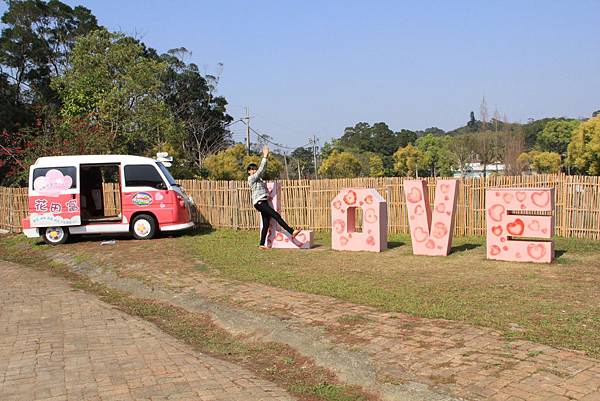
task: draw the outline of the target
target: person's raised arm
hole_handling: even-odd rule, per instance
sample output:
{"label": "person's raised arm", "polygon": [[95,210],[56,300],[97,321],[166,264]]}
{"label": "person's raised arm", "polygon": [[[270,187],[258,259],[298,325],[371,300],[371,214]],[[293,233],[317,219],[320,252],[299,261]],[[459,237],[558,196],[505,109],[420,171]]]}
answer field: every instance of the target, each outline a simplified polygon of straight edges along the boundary
{"label": "person's raised arm", "polygon": [[249,182],[252,183],[256,181],[263,176],[263,175],[266,170],[267,160],[269,153],[269,149],[267,144],[263,148],[263,157],[258,168],[258,169],[255,174],[249,176]]}

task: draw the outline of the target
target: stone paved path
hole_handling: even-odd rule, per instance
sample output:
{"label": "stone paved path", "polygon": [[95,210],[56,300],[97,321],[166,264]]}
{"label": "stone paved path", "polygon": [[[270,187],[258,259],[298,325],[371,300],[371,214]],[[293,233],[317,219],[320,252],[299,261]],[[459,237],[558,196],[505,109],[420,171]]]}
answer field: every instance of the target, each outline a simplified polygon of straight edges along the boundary
{"label": "stone paved path", "polygon": [[53,400],[212,400],[235,401],[266,400],[292,400],[290,396],[273,384],[257,378],[247,371],[235,365],[196,352],[147,322],[121,312],[85,293],[72,289],[65,281],[34,270],[0,261],[0,401]]}
{"label": "stone paved path", "polygon": [[[176,260],[177,254],[169,255],[170,264],[167,269],[157,260],[143,257],[138,245],[129,243],[127,258],[115,264],[115,257],[124,253],[117,246],[97,257],[98,265],[110,266],[121,274],[169,286],[178,291],[231,304],[239,308],[245,308],[281,318],[300,331],[305,327],[321,326],[335,343],[350,349],[356,348],[368,352],[376,366],[378,380],[388,383],[402,383],[408,381],[423,383],[457,397],[472,400],[519,401],[566,401],[570,400],[600,401],[600,362],[574,351],[558,349],[526,341],[508,341],[499,333],[493,330],[445,320],[416,318],[402,313],[385,313],[373,308],[352,304],[328,297],[295,292],[252,283],[242,283],[222,280],[197,271],[190,264],[194,261]],[[90,248],[94,245],[78,244],[73,250]]]}

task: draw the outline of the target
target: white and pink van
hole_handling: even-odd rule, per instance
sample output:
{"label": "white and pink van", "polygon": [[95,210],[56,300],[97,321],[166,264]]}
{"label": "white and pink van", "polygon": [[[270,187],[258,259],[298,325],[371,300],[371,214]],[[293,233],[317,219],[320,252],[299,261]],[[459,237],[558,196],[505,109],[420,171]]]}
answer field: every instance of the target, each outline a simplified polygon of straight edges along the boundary
{"label": "white and pink van", "polygon": [[[24,234],[28,237],[42,237],[46,243],[55,245],[65,243],[70,235],[87,234],[131,233],[136,239],[151,239],[158,231],[170,232],[188,229],[194,226],[191,216],[191,200],[173,178],[164,164],[170,166],[168,161],[128,155],[87,155],[83,156],[60,156],[39,158],[30,168],[28,197],[29,215],[22,222]],[[109,196],[103,192],[109,187],[119,192]],[[105,204],[106,199],[113,199],[109,209]]]}

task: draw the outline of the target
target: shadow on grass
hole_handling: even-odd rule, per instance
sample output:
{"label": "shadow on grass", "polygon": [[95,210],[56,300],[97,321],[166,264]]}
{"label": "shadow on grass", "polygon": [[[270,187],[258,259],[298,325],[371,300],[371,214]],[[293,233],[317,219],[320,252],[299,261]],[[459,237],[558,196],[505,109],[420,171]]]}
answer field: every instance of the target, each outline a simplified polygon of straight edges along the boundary
{"label": "shadow on grass", "polygon": [[[117,241],[138,241],[129,233],[108,233],[104,234],[89,234],[71,235],[67,243],[75,243],[98,242],[113,240]],[[153,239],[168,238],[191,237],[210,234],[215,230],[211,227],[201,226],[188,230],[168,232],[158,232]],[[39,243],[44,245],[44,241],[40,239]]]}
{"label": "shadow on grass", "polygon": [[567,250],[555,250],[555,258],[559,258],[566,253],[567,253]]}
{"label": "shadow on grass", "polygon": [[399,241],[388,241],[388,249],[392,249],[397,248],[401,246],[405,245],[405,242]]}
{"label": "shadow on grass", "polygon": [[112,234],[90,234],[72,235],[68,238],[67,244],[71,244],[91,242],[98,242],[114,240],[117,241],[132,241],[135,239],[128,233],[114,233]]}
{"label": "shadow on grass", "polygon": [[216,231],[212,226],[208,225],[206,226],[196,226],[192,229],[179,232],[173,232],[168,234],[169,236],[188,237],[194,237],[200,235],[206,235]]}
{"label": "shadow on grass", "polygon": [[482,246],[482,244],[467,243],[461,245],[452,247],[450,251],[450,254],[459,253],[457,252],[462,252],[477,248]]}

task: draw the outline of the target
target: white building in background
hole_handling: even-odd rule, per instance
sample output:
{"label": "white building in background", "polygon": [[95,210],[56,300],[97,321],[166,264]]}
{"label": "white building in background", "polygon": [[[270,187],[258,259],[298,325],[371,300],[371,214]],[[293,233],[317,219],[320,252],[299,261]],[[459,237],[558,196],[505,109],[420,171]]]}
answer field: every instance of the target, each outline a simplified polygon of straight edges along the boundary
{"label": "white building in background", "polygon": [[[453,175],[455,177],[460,177],[464,175],[464,177],[483,177],[484,168],[483,164],[479,163],[466,163],[465,170],[463,175],[460,170],[454,170]],[[505,170],[505,165],[500,163],[486,164],[486,175],[488,176],[492,174],[503,174]]]}

